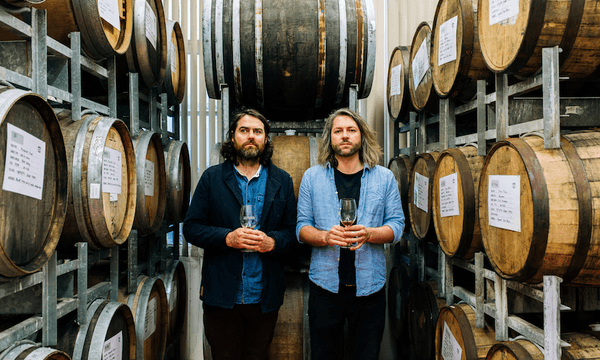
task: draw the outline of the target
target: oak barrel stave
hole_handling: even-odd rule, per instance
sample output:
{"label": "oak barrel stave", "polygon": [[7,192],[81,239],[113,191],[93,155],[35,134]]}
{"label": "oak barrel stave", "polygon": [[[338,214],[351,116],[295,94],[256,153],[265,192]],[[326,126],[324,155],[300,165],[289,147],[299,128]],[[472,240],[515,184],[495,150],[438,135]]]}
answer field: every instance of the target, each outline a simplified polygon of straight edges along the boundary
{"label": "oak barrel stave", "polygon": [[322,140],[315,137],[297,136],[278,136],[273,138],[273,146],[274,150],[272,158],[273,164],[286,171],[292,177],[294,188],[295,197],[298,198],[298,194],[301,181],[305,171],[312,166],[317,164],[318,148]]}
{"label": "oak barrel stave", "polygon": [[[435,114],[439,113],[439,98],[434,89],[433,82],[431,64],[431,26],[426,22],[422,22],[418,26],[413,36],[410,49],[409,78],[409,87],[411,96],[411,100],[414,108],[419,111],[423,111]],[[422,78],[415,81],[415,76],[418,76],[417,69],[421,67],[426,70]],[[427,54],[422,58],[418,55],[421,48]]]}
{"label": "oak barrel stave", "polygon": [[[403,155],[399,155],[389,161],[388,167],[393,173],[395,178],[398,183],[398,189],[401,197],[403,213],[407,219],[409,215],[409,197],[410,181],[410,177],[412,170],[412,163],[409,156]],[[410,227],[405,225],[404,231],[409,232]]]}
{"label": "oak barrel stave", "polygon": [[435,360],[435,330],[440,308],[445,307],[445,299],[437,298],[437,283],[434,281],[422,281],[415,284],[411,287],[408,304],[408,330],[411,352],[416,359],[427,360]]}
{"label": "oak barrel stave", "polygon": [[168,343],[173,343],[178,341],[182,334],[185,317],[187,309],[187,290],[188,286],[186,276],[185,267],[181,261],[170,259],[167,263],[165,271],[159,275],[164,284],[167,298],[169,312],[168,315],[167,339]]}
{"label": "oak barrel stave", "polygon": [[[435,172],[436,162],[439,156],[438,151],[420,154],[416,157],[410,174],[408,196],[408,206],[409,210],[411,227],[413,232],[418,239],[431,241],[435,241],[435,229],[433,225],[432,212],[432,196],[433,180]],[[428,186],[422,190],[427,192],[427,202],[426,211],[416,205],[415,192],[415,185],[416,173],[428,179]]]}
{"label": "oak barrel stave", "polygon": [[165,153],[166,179],[166,211],[165,215],[170,223],[181,222],[184,220],[190,202],[191,186],[191,166],[190,157],[187,144],[182,141],[172,140],[167,146]]}
{"label": "oak barrel stave", "polygon": [[185,42],[179,22],[171,20],[166,20],[167,47],[167,56],[166,71],[163,86],[163,91],[167,93],[169,104],[176,105],[180,104],[183,100],[185,94],[186,84],[186,57]]}
{"label": "oak barrel stave", "polygon": [[[414,110],[411,99],[409,80],[410,48],[403,46],[397,46],[393,51],[390,57],[388,71],[386,93],[387,98],[388,112],[391,118],[402,123],[409,123],[407,118],[409,111]],[[391,85],[396,83],[392,81],[393,74],[398,75],[398,85],[394,90]]]}

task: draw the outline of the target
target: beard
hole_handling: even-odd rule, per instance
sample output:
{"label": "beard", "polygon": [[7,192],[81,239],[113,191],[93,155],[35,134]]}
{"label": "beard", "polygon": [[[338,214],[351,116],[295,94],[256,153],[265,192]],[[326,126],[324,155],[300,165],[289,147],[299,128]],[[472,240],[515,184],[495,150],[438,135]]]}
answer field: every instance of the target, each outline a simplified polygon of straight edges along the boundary
{"label": "beard", "polygon": [[[359,151],[360,147],[360,145],[361,144],[348,142],[344,142],[336,145],[331,145],[335,153],[339,156],[347,157],[351,156],[355,154]],[[342,149],[341,146],[343,144],[350,144],[353,146],[349,149]]]}
{"label": "beard", "polygon": [[[264,150],[265,145],[259,145],[252,141],[243,143],[244,144],[240,145],[234,141],[234,145],[236,153],[237,159],[244,161],[258,161],[261,155]],[[252,144],[255,146],[246,146]]]}

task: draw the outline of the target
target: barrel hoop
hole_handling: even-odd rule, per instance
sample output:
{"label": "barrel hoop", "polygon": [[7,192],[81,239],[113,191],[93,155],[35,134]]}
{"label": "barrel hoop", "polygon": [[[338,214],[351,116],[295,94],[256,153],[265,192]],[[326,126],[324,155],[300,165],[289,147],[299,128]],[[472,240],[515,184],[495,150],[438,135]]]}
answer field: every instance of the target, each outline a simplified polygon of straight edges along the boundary
{"label": "barrel hoop", "polygon": [[367,63],[366,66],[366,71],[364,75],[364,80],[362,84],[362,93],[360,94],[360,98],[366,98],[370,94],[374,76],[376,55],[376,26],[374,5],[372,0],[366,0],[366,20],[368,35],[368,40],[366,58]]}
{"label": "barrel hoop", "polygon": [[215,5],[215,31],[216,43],[215,49],[216,55],[215,59],[216,61],[216,65],[218,86],[225,83],[224,58],[223,22],[224,4],[224,0],[216,0]]}
{"label": "barrel hoop", "polygon": [[505,72],[509,74],[519,71],[528,61],[534,52],[544,24],[544,17],[537,14],[545,14],[546,4],[547,0],[539,0],[537,1],[531,1],[529,12],[531,21],[526,28],[524,38],[518,53],[522,53],[522,55],[516,57],[511,65],[508,66]]}
{"label": "barrel hoop", "polygon": [[457,321],[460,330],[462,334],[462,338],[464,343],[465,357],[467,359],[477,359],[477,347],[475,341],[474,335],[470,324],[466,314],[460,306],[455,305],[445,308],[450,311]]}
{"label": "barrel hoop", "polygon": [[577,38],[577,37],[583,17],[586,0],[570,0],[570,6],[569,13],[565,27],[565,31],[562,38],[559,46],[562,51],[559,54],[559,63],[563,63],[568,58]]}
{"label": "barrel hoop", "polygon": [[[436,159],[434,159],[432,155],[428,153],[424,153],[422,156],[426,162],[428,173],[428,178],[430,179],[428,189],[428,208],[431,209],[431,199],[433,187],[433,182],[432,180],[435,172],[436,164]],[[428,215],[427,220],[426,233],[422,235],[425,237],[430,231],[432,226],[431,225],[432,217]]]}
{"label": "barrel hoop", "polygon": [[165,172],[164,154],[162,148],[162,144],[157,133],[150,131],[145,131],[140,133],[136,141],[135,155],[136,157],[136,165],[137,189],[136,210],[136,222],[137,230],[144,234],[156,232],[162,224],[163,219],[166,206],[166,196],[164,196],[166,191],[166,185],[163,180],[159,186],[159,204],[157,209],[156,218],[150,223],[146,216],[137,216],[139,214],[143,214],[146,210],[144,174],[145,165],[141,166],[139,164],[145,164],[145,161],[150,142],[156,145],[159,163],[155,171]]}
{"label": "barrel hoop", "polygon": [[504,346],[510,350],[515,356],[516,359],[525,359],[523,360],[533,359],[530,353],[520,344],[516,342],[506,342],[508,343],[499,344],[495,344],[490,350],[490,354],[492,350],[492,349],[496,349]]}
{"label": "barrel hoop", "polygon": [[[462,237],[459,242],[458,247],[454,256],[461,258],[465,256],[469,252],[473,238],[474,226],[476,214],[475,203],[474,201],[464,201],[463,203],[464,221],[463,219]],[[466,199],[475,199],[475,192],[473,180],[469,164],[463,152],[457,149],[451,148],[446,150],[455,161],[459,171],[462,184],[463,198]]]}
{"label": "barrel hoop", "polygon": [[503,141],[516,148],[521,157],[527,171],[530,184],[531,184],[534,214],[533,219],[533,229],[531,247],[524,267],[519,275],[513,280],[524,280],[529,279],[534,276],[542,265],[544,256],[546,252],[549,227],[549,199],[543,169],[534,151],[523,139],[517,138],[510,138]]}
{"label": "barrel hoop", "polygon": [[[102,360],[102,352],[100,348],[100,353],[96,353],[93,349],[94,341],[95,341],[94,337],[95,331],[94,331],[104,309],[108,305],[109,301],[102,301],[95,310],[92,317],[88,321],[88,326],[85,333],[85,340],[83,345],[84,353],[87,349],[87,360]],[[86,358],[84,355],[82,358]]]}
{"label": "barrel hoop", "polygon": [[203,14],[202,18],[203,46],[204,71],[205,73],[207,92],[210,98],[216,99],[220,99],[220,93],[217,94],[215,83],[215,76],[213,72],[213,66],[211,65],[212,59],[212,8],[213,0],[204,0]]}
{"label": "barrel hoop", "polygon": [[[125,307],[125,305],[114,301],[109,301],[98,316],[98,322],[92,337],[92,344],[95,344],[94,349],[89,349],[88,360],[102,360],[102,355],[103,345],[106,340],[105,337],[108,332],[111,321],[114,317],[116,312]],[[129,336],[129,341],[135,345],[137,343],[135,336]],[[134,327],[133,319],[129,318],[126,322],[129,326]]]}
{"label": "barrel hoop", "polygon": [[593,225],[592,220],[593,207],[592,200],[592,192],[587,177],[586,171],[583,163],[572,143],[562,135],[561,140],[562,148],[572,172],[577,194],[579,210],[578,233],[575,248],[568,268],[566,272],[563,276],[563,280],[565,283],[573,280],[579,273],[582,269],[585,263],[591,243]]}
{"label": "barrel hoop", "polygon": [[356,7],[356,31],[357,29],[356,38],[356,70],[354,76],[353,84],[357,84],[360,90],[364,69],[364,53],[366,45],[363,41],[364,37],[365,28],[365,22],[363,4],[362,0],[354,0]]}
{"label": "barrel hoop", "polygon": [[[75,22],[80,33],[83,41],[84,46],[83,47],[88,55],[94,58],[98,59],[103,58],[100,51],[96,48],[96,41],[93,41],[89,35],[88,24],[87,20],[91,20],[93,17],[82,8],[86,5],[82,2],[86,0],[82,0],[78,1],[70,1],[74,12],[75,18]],[[94,0],[94,4],[96,3]]]}
{"label": "barrel hoop", "polygon": [[262,0],[255,0],[255,52],[256,82],[257,102],[259,107],[264,107],[264,87],[263,64],[263,45],[262,40],[263,20],[262,22],[263,7]]}
{"label": "barrel hoop", "polygon": [[339,67],[339,75],[337,91],[337,95],[335,104],[339,105],[343,103],[343,97],[346,87],[346,83],[348,41],[347,16],[346,8],[346,4],[345,0],[338,0],[339,8],[339,21],[340,25],[339,34],[340,42]]}
{"label": "barrel hoop", "polygon": [[240,4],[240,0],[233,0],[232,13],[232,39],[233,73],[236,100],[238,104],[243,104],[243,94],[241,70],[242,65],[241,56],[241,34],[240,25],[241,19]]}
{"label": "barrel hoop", "polygon": [[137,320],[145,319],[147,307],[140,304],[142,299],[148,300],[152,285],[148,286],[146,285],[151,282],[149,277],[145,276],[140,276],[138,286],[135,293],[129,294],[127,304],[132,310],[135,310],[134,320],[135,324],[136,341],[141,338],[141,343],[136,345],[136,358],[140,359],[144,359],[144,346],[143,346],[145,326],[143,322]]}
{"label": "barrel hoop", "polygon": [[95,317],[96,311],[105,301],[101,299],[96,299],[91,303],[87,309],[86,314],[86,320],[85,324],[80,324],[74,347],[73,354],[73,359],[81,359],[84,351],[84,347],[86,344],[85,340],[91,320]]}
{"label": "barrel hoop", "polygon": [[[473,60],[473,51],[475,43],[475,18],[477,14],[473,7],[472,1],[460,1],[461,7],[461,12],[463,24],[462,31],[462,39],[463,37],[461,53],[461,66],[459,66],[458,72],[462,75],[467,76],[470,69],[472,58]],[[466,80],[461,79],[461,83]]]}
{"label": "barrel hoop", "polygon": [[325,0],[318,0],[318,12],[317,10],[318,18],[318,39],[319,43],[318,50],[318,62],[317,87],[315,103],[315,108],[321,108],[323,101],[323,91],[325,83],[327,43],[326,40],[327,34],[326,30],[325,5]]}

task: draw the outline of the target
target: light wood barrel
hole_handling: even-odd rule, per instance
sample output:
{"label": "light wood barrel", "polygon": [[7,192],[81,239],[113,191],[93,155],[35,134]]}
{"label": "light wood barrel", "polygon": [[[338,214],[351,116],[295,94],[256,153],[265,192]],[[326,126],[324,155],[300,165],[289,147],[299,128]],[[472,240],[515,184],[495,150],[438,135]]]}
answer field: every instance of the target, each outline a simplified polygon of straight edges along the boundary
{"label": "light wood barrel", "polygon": [[64,352],[48,347],[42,347],[41,344],[36,344],[29,341],[22,341],[6,350],[2,353],[2,360],[71,360],[71,358]]}
{"label": "light wood barrel", "polygon": [[163,90],[167,93],[169,104],[174,105],[180,104],[183,100],[185,94],[186,84],[186,57],[185,42],[179,22],[171,20],[166,20],[167,46],[167,60],[165,78],[163,84]]}
{"label": "light wood barrel", "polygon": [[165,153],[166,165],[166,217],[170,223],[181,222],[184,220],[190,202],[191,186],[191,168],[190,157],[187,144],[182,141],[172,140],[167,146]]}
{"label": "light wood barrel", "polygon": [[220,84],[227,83],[229,87],[230,103],[233,110],[241,106],[255,108],[272,121],[294,121],[324,119],[335,109],[347,107],[351,84],[359,85],[357,96],[360,100],[369,96],[373,81],[376,52],[375,6],[372,0],[332,2],[305,0],[224,1],[206,0],[202,14],[202,33],[205,80],[209,98],[221,99]]}
{"label": "light wood barrel", "polygon": [[[399,155],[389,161],[388,167],[393,173],[398,184],[398,189],[401,197],[402,207],[405,218],[408,218],[409,214],[409,200],[410,178],[411,172],[413,166],[409,156],[403,155]],[[404,231],[408,232],[410,227],[405,225]]]}
{"label": "light wood barrel", "polygon": [[525,339],[520,339],[513,341],[509,341],[495,344],[490,349],[485,359],[488,360],[544,360],[544,354],[536,345]]}
{"label": "light wood barrel", "polygon": [[[478,193],[481,170],[485,162],[485,156],[477,156],[477,148],[473,146],[467,146],[456,149],[451,148],[442,152],[437,160],[433,181],[432,208],[434,225],[439,245],[446,255],[466,259],[472,259],[475,253],[483,249],[483,245],[479,223],[478,207],[479,193]],[[442,185],[444,189],[443,195],[440,193]]]}
{"label": "light wood barrel", "polygon": [[400,264],[399,266],[395,266],[391,269],[388,284],[388,314],[390,322],[390,326],[394,335],[397,339],[401,339],[408,334],[408,330],[407,326],[408,322],[408,303],[410,295],[410,291],[413,284],[409,276],[406,264]]}
{"label": "light wood barrel", "polygon": [[[487,65],[492,71],[527,76],[534,74],[542,66],[542,48],[558,46],[563,50],[560,55],[560,74],[574,80],[589,77],[600,66],[600,47],[597,43],[597,39],[600,35],[600,25],[596,19],[600,16],[600,8],[598,0],[578,0],[574,1],[548,0],[541,1],[525,0],[516,3],[519,7],[500,9],[490,9],[489,0],[479,0],[479,36],[482,54]],[[506,10],[506,16],[490,17],[490,12],[495,14],[497,10]]]}
{"label": "light wood barrel", "polygon": [[434,281],[422,281],[413,285],[411,288],[408,305],[408,327],[411,351],[415,359],[430,360],[435,360],[435,330],[439,312],[440,309],[445,306],[445,299],[437,298],[437,283]]}
{"label": "light wood barrel", "polygon": [[161,86],[164,80],[167,68],[167,36],[165,15],[162,1],[158,0],[133,0],[133,12],[134,16],[133,29],[133,34],[131,43],[125,54],[128,71],[140,74],[140,80],[149,88]]}
{"label": "light wood barrel", "polygon": [[54,253],[60,235],[64,225],[67,208],[68,184],[68,170],[65,146],[57,118],[49,104],[41,96],[25,91],[0,87],[0,178],[3,184],[0,193],[0,276],[12,277],[30,274],[40,269]]}
{"label": "light wood barrel", "polygon": [[135,358],[148,360],[163,359],[165,353],[168,329],[168,320],[169,318],[167,297],[164,284],[161,279],[140,275],[138,278],[138,286],[135,292],[127,294],[127,288],[119,288],[119,302],[128,305],[134,317],[136,338],[137,344]]}
{"label": "light wood barrel", "polygon": [[572,346],[562,348],[562,360],[575,360],[596,359],[600,358],[600,339],[588,333],[565,333],[560,335],[562,339]]}
{"label": "light wood barrel", "polygon": [[440,359],[445,355],[452,354],[464,354],[460,358],[469,359],[484,359],[492,346],[496,343],[494,330],[487,324],[482,328],[476,328],[476,316],[474,311],[469,304],[458,304],[442,308],[439,314],[436,326],[435,345],[437,358]]}
{"label": "light wood barrel", "polygon": [[409,69],[409,87],[413,106],[416,110],[436,114],[439,112],[439,98],[434,89],[431,67],[431,26],[426,22],[422,22],[418,26],[414,34],[410,48]]}
{"label": "light wood barrel", "polygon": [[168,316],[167,341],[170,343],[176,342],[180,339],[183,329],[183,325],[187,308],[187,290],[188,286],[186,276],[185,268],[182,261],[170,259],[167,264],[165,271],[159,275],[164,284],[168,302],[168,307],[169,311]]}
{"label": "light wood barrel", "polygon": [[[600,255],[600,247],[595,240],[599,227],[597,220],[600,176],[596,170],[600,165],[600,133],[593,131],[567,133],[561,137],[561,149],[544,149],[544,140],[538,136],[529,136],[519,139],[509,139],[501,141],[490,150],[483,169],[479,191],[480,207],[480,223],[485,251],[496,272],[505,278],[534,283],[541,282],[544,275],[555,275],[561,277],[565,283],[585,285],[600,285],[597,260]],[[506,175],[519,176],[506,179]]]}
{"label": "light wood barrel", "polygon": [[70,110],[58,111],[58,116],[66,147],[69,169],[70,191],[65,225],[62,232],[59,249],[68,252],[76,252],[75,245],[79,241],[87,242],[92,249],[103,249],[122,244],[127,240],[134,222],[137,191],[135,153],[127,125],[119,119],[104,117],[97,114],[84,114],[81,120],[72,120]]}
{"label": "light wood barrel", "polygon": [[297,201],[300,184],[305,171],[312,166],[317,164],[318,148],[322,141],[322,139],[314,137],[298,136],[278,136],[273,138],[273,143],[274,151],[271,159],[274,165],[286,171],[292,177],[295,196]]}
{"label": "light wood barrel", "polygon": [[431,56],[433,82],[435,90],[441,98],[456,98],[462,101],[470,101],[476,93],[476,81],[488,79],[492,73],[488,68],[483,58],[479,44],[477,0],[440,0],[437,6],[432,29],[432,49]]}
{"label": "light wood barrel", "polygon": [[410,94],[409,77],[410,53],[410,49],[405,46],[397,46],[393,51],[389,63],[387,82],[387,95],[388,113],[393,120],[403,123],[408,123],[407,115],[413,108]]}
{"label": "light wood barrel", "polygon": [[[409,189],[408,193],[410,221],[412,230],[415,235],[418,239],[430,241],[435,241],[435,230],[432,217],[432,190],[436,164],[439,154],[436,150],[435,152],[419,154],[415,159],[409,181]],[[420,195],[415,198],[415,194]],[[426,182],[428,186],[424,186]]]}
{"label": "light wood barrel", "polygon": [[150,131],[143,131],[133,139],[136,158],[137,180],[137,192],[136,213],[134,221],[136,229],[146,236],[157,231],[161,227],[164,216],[166,205],[166,181],[165,160],[162,143],[160,137],[157,133]]}

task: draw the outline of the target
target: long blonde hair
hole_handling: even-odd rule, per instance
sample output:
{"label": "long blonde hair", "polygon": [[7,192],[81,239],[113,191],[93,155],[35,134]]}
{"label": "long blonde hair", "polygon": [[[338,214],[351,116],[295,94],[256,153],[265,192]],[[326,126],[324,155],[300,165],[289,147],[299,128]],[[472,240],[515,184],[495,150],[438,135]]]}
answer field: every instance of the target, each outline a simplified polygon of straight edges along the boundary
{"label": "long blonde hair", "polygon": [[377,141],[376,134],[361,117],[355,112],[347,108],[343,108],[335,111],[329,115],[324,126],[321,144],[318,149],[318,163],[324,167],[328,161],[334,167],[338,167],[338,162],[331,144],[331,134],[334,120],[339,116],[348,116],[355,121],[359,129],[361,136],[361,146],[359,150],[359,158],[362,163],[366,164],[370,167],[377,165],[382,154],[382,150]]}

